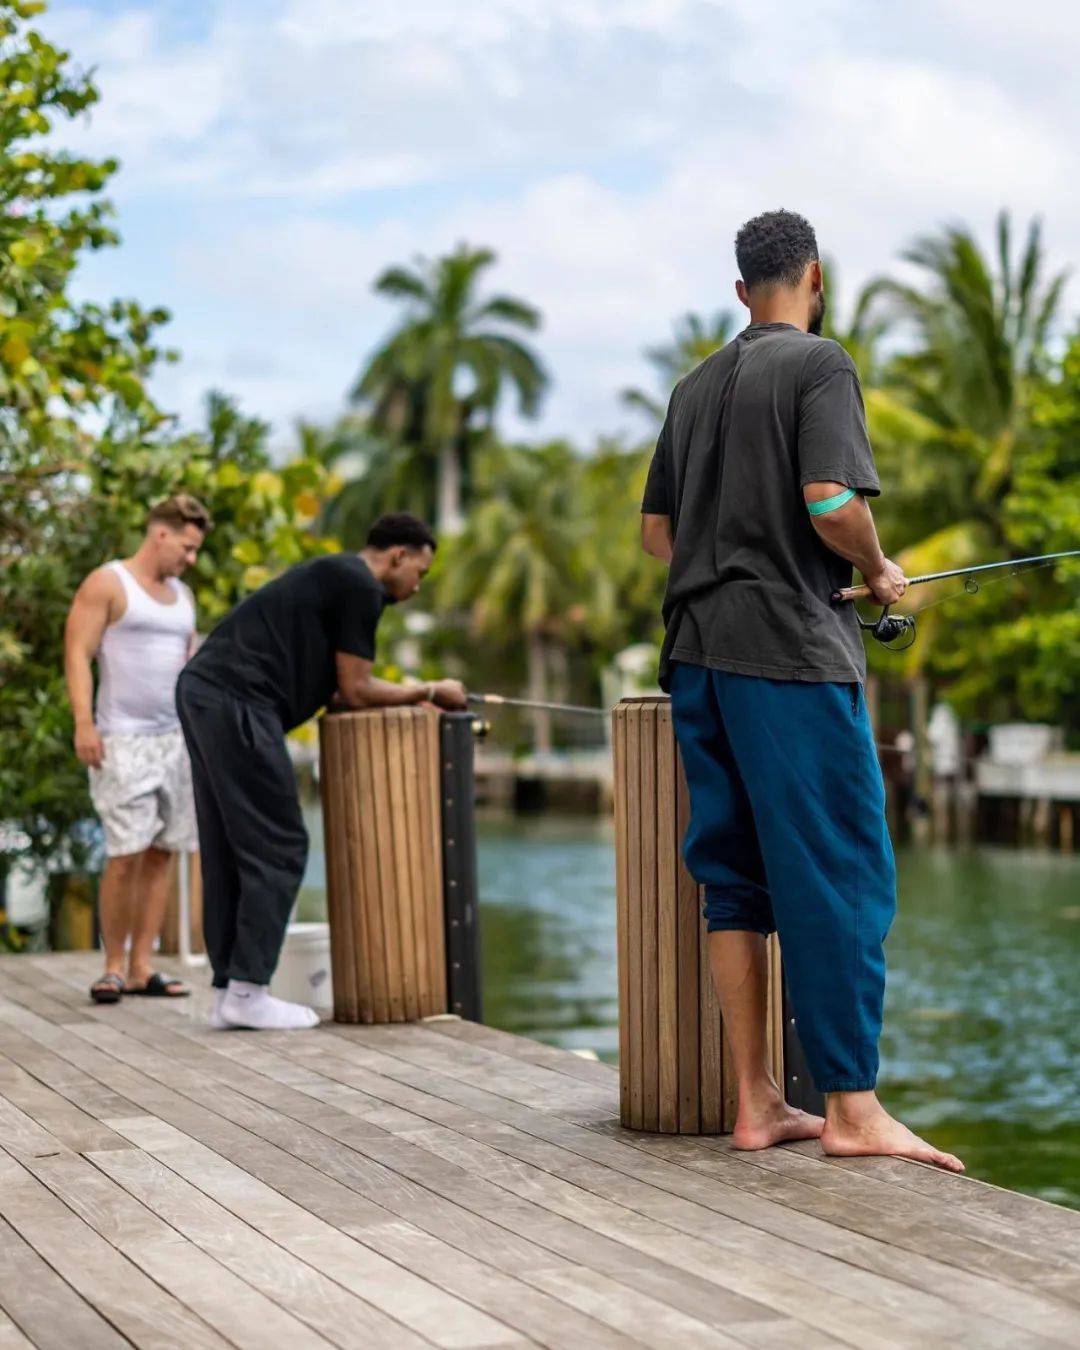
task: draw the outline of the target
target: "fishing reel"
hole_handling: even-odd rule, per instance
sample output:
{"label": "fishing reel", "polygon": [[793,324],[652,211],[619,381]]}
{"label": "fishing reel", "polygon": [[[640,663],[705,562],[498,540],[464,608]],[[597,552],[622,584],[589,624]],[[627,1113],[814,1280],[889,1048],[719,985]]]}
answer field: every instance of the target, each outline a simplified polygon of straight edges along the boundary
{"label": "fishing reel", "polygon": [[916,640],[917,632],[916,622],[914,616],[889,615],[889,605],[885,605],[876,621],[865,621],[856,610],[856,618],[860,628],[867,632],[889,650],[895,652],[902,652],[911,647]]}

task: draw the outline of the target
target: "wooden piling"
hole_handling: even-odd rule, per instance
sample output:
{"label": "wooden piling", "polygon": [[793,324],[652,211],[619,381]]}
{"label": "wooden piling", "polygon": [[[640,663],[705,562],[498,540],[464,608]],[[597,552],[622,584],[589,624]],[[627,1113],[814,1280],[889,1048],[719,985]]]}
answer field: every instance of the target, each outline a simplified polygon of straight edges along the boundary
{"label": "wooden piling", "polygon": [[448,1011],[439,804],[438,713],[410,707],[335,714],[320,722],[321,781],[335,1021],[379,1023],[408,1021]]}
{"label": "wooden piling", "polygon": [[[701,912],[702,897],[682,858],[682,842],[689,820],[689,800],[667,699],[652,696],[621,701],[613,715],[619,999],[620,1113],[624,1126],[663,1133],[712,1134],[731,1131],[736,1111],[735,1077],[709,968],[708,944]],[[768,1024],[770,1059],[779,1082],[783,1080],[779,950],[773,937],[768,945],[770,986]]]}
{"label": "wooden piling", "polygon": [[180,868],[186,866],[189,908],[189,951],[195,955],[205,952],[202,917],[202,892],[199,853],[174,854],[170,870],[169,890],[159,944],[159,951],[163,954],[176,955],[181,953],[180,902]]}

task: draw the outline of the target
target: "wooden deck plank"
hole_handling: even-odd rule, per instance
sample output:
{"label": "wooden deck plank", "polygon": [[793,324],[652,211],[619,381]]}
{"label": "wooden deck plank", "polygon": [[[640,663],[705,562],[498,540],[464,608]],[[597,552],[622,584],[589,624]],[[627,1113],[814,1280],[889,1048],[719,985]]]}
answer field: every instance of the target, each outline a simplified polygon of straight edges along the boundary
{"label": "wooden deck plank", "polygon": [[[499,1124],[432,1097],[426,1092],[398,1084],[386,1074],[334,1061],[322,1049],[304,1052],[297,1046],[294,1052],[320,1072],[357,1085],[357,1098],[386,1097],[472,1137],[482,1139],[516,1159],[527,1159],[605,1195],[619,1194],[625,1179],[597,1171],[589,1181],[575,1152],[604,1156],[603,1162],[649,1181],[652,1200],[676,1187],[681,1195],[728,1213],[744,1225],[759,1226],[778,1236],[791,1237],[818,1251],[830,1251],[838,1258],[910,1284],[915,1289],[927,1289],[980,1313],[995,1293],[994,1285],[977,1279],[967,1280],[949,1267],[826,1227],[821,1221],[800,1222],[802,1217],[773,1204],[757,1204],[728,1187],[702,1186],[679,1177],[667,1165],[642,1169],[620,1145],[609,1149],[576,1126],[562,1126],[564,1150],[546,1151],[528,1131],[537,1129],[549,1138],[555,1128],[550,1120],[522,1110],[521,1130],[506,1125],[506,1109],[496,1098]],[[1019,1308],[1014,1325],[994,1327],[988,1320],[982,1330],[982,1344],[1016,1345],[1026,1310]],[[931,1301],[926,1306],[933,1326],[947,1326],[949,1310]],[[389,1128],[395,1128],[389,1113],[355,1107],[366,1119],[378,1119]],[[409,1125],[407,1112],[398,1111],[399,1127],[408,1131],[410,1139],[421,1139],[423,1131]],[[703,1232],[709,1225],[687,1211],[688,1232]],[[495,1178],[497,1171],[486,1159],[479,1160],[483,1174]],[[338,1093],[323,1093],[322,1098],[349,1107]],[[1052,1323],[1058,1311],[1044,1307],[1035,1309]],[[907,1289],[903,1297],[917,1301],[920,1296]],[[424,1086],[438,1092],[428,1077]]]}
{"label": "wooden deck plank", "polygon": [[[317,1342],[360,1347],[372,1342],[414,1348],[431,1341],[440,1344],[458,1343],[437,1339],[437,1317],[448,1319],[453,1311],[446,1300],[431,1300],[439,1306],[424,1308],[430,1286],[371,1253],[204,1146],[162,1121],[145,1116],[115,1123],[138,1147],[118,1157],[102,1153],[91,1158],[110,1178],[223,1265],[318,1332]],[[377,1288],[380,1307],[370,1300]]]}
{"label": "wooden deck plank", "polygon": [[32,1343],[0,1306],[0,1350],[33,1350]]}
{"label": "wooden deck plank", "polygon": [[8,1121],[4,1113],[6,1108],[13,1107],[31,1120],[52,1139],[75,1152],[116,1148],[128,1149],[132,1147],[125,1139],[38,1082],[4,1055],[0,1043],[0,1130],[9,1143],[15,1142],[7,1132]]}
{"label": "wooden deck plank", "polygon": [[0,1305],[32,1344],[46,1350],[119,1350],[130,1343],[49,1266],[46,1261],[0,1217],[0,1250],[3,1254],[3,1275],[0,1279]]}
{"label": "wooden deck plank", "polygon": [[[282,1342],[315,1350],[343,1342],[315,1334],[303,1321],[282,1310],[278,1290],[255,1291],[254,1281],[237,1276],[231,1260],[215,1259],[202,1243],[189,1241],[174,1225],[164,1221],[116,1182],[93,1166],[93,1160],[73,1156],[31,1160],[24,1165],[78,1217],[154,1281],[235,1345],[257,1350],[270,1337],[280,1337]],[[139,1158],[136,1148],[104,1150],[95,1156],[118,1168]],[[229,1235],[219,1231],[217,1249],[229,1253]]]}
{"label": "wooden deck plank", "polygon": [[[1080,1262],[1080,1214],[1025,1196],[1018,1196],[980,1182],[893,1160],[831,1160],[810,1146],[777,1148],[750,1154],[736,1152],[726,1139],[709,1137],[698,1141],[704,1146],[738,1162],[796,1177],[802,1182],[850,1199],[860,1206],[886,1206],[893,1217],[910,1219],[913,1223],[940,1226],[1019,1253],[1054,1262]],[[544,1067],[575,1073],[579,1058],[555,1047],[543,1046],[541,1062],[534,1042],[470,1022],[441,1022],[428,1024],[430,1030],[448,1038],[464,1040],[508,1057],[543,1063]],[[954,1196],[974,1190],[978,1202],[959,1206],[939,1197],[938,1178],[953,1184],[944,1194]],[[590,1081],[615,1081],[616,1070],[593,1061],[583,1061],[591,1071]],[[911,1193],[912,1187],[903,1186],[894,1178],[909,1179],[927,1178],[931,1185]],[[889,1176],[878,1175],[877,1163],[887,1163]],[[1015,1199],[1027,1203],[1015,1209],[1008,1202]]]}
{"label": "wooden deck plank", "polygon": [[[413,1145],[405,1145],[413,1164],[400,1157],[385,1157],[394,1150],[396,1140],[381,1146],[374,1141],[387,1137],[382,1129],[358,1135],[355,1127],[360,1123],[336,1112],[329,1113],[310,1100],[302,1114],[310,1117],[327,1138],[312,1140],[310,1127],[295,1120],[280,1102],[275,1110],[264,1110],[247,1101],[241,1108],[248,1127],[280,1142],[327,1173],[355,1186],[362,1177],[366,1182],[360,1193],[378,1195],[381,1199],[414,1187],[422,1214],[429,1214],[436,1194],[495,1222],[503,1231],[493,1235],[486,1256],[505,1253],[509,1233],[538,1233],[544,1246],[557,1250],[547,1234],[551,1217],[535,1207],[521,1207],[516,1213],[494,1187],[478,1184],[459,1170],[436,1165],[436,1159],[425,1160],[423,1150]],[[531,1243],[527,1264],[519,1263],[515,1271],[521,1279],[533,1280],[536,1267],[551,1263],[549,1253]],[[253,1088],[248,1075],[241,1075],[235,1063],[221,1065],[222,1083],[231,1080]],[[600,1339],[595,1331],[583,1341],[579,1331],[567,1333],[578,1343],[623,1345],[623,1338]],[[623,1304],[632,1308],[639,1299],[631,1280],[618,1291]],[[593,1246],[582,1234],[572,1254],[587,1259]],[[217,1109],[224,1109],[230,1094],[224,1087],[213,1087],[213,1096]],[[570,1267],[563,1288],[573,1289],[578,1274]],[[610,1264],[622,1274],[626,1267],[625,1252]],[[348,1128],[326,1129],[340,1114]],[[123,1054],[115,1035],[108,1037],[112,1052]],[[595,1288],[588,1288],[588,1306],[595,1306]],[[143,1056],[128,1054],[124,1057],[137,1064]],[[197,1092],[206,1095],[206,1083]],[[454,1223],[460,1227],[460,1213]],[[264,1088],[258,1095],[269,1095]]]}
{"label": "wooden deck plank", "polygon": [[0,1216],[65,1280],[125,1336],[139,1346],[176,1350],[195,1347],[217,1350],[229,1344],[203,1320],[157,1284],[51,1194],[20,1162],[0,1152]]}
{"label": "wooden deck plank", "polygon": [[[329,1176],[323,1149],[306,1147],[289,1134],[293,1123],[281,1120],[282,1129],[272,1130],[273,1112],[262,1112],[264,1133],[274,1133],[284,1144],[277,1145],[130,1069],[84,1042],[75,1044],[56,1028],[38,1018],[38,1025],[25,1024],[28,1033],[42,1037],[56,1054],[93,1068],[95,1075],[195,1138],[200,1139],[330,1223],[398,1262],[427,1274],[432,1281],[483,1308],[544,1346],[624,1347],[627,1340],[541,1291],[547,1273],[562,1266],[572,1271],[573,1263],[457,1208],[416,1185],[414,1202],[406,1207],[398,1195],[403,1188],[390,1172],[390,1186],[375,1184],[365,1189],[391,1204],[388,1210],[366,1198],[359,1166],[329,1166],[337,1175]],[[244,1118],[262,1111],[255,1104],[223,1091],[211,1094],[218,1107],[244,1103],[230,1114]],[[768,1327],[775,1335],[748,1343],[778,1347],[790,1333],[790,1326]],[[405,1210],[416,1223],[395,1221],[395,1212]],[[722,1300],[711,1300],[721,1318],[726,1310]]]}
{"label": "wooden deck plank", "polygon": [[[650,1135],[618,1127],[618,1076],[603,1065],[487,1029],[445,1022],[244,1037],[208,1032],[193,1017],[203,998],[173,1004],[134,999],[114,1009],[89,1007],[84,990],[97,958],[72,955],[0,960],[0,1110],[13,1165],[65,1198],[59,1211],[6,1197],[8,1219],[36,1224],[46,1239],[71,1223],[131,1270],[120,1244],[161,1265],[172,1287],[150,1286],[167,1299],[180,1287],[165,1258],[178,1248],[262,1298],[254,1283],[252,1237],[295,1266],[319,1273],[345,1296],[351,1246],[429,1280],[426,1291],[489,1321],[457,1335],[445,1321],[441,1344],[657,1345],[816,1345],[1034,1347],[1080,1341],[1080,1215],[964,1179],[907,1183],[915,1164],[842,1166],[802,1148],[739,1156],[721,1139]],[[244,1234],[247,1279],[211,1252],[214,1210],[228,1211],[227,1229]],[[51,1275],[93,1319],[80,1287],[62,1269]],[[183,1201],[191,1229],[170,1222],[162,1206]],[[197,1279],[191,1296],[173,1300],[199,1326]],[[204,1330],[235,1342],[235,1332],[202,1316]],[[41,1264],[49,1255],[24,1242],[24,1255]]]}
{"label": "wooden deck plank", "polygon": [[[784,1319],[773,1316],[765,1309],[755,1307],[750,1301],[730,1298],[724,1301],[720,1287],[706,1284],[695,1292],[708,1297],[703,1300],[710,1316],[722,1319],[725,1313],[738,1319],[741,1324],[752,1323],[760,1324],[762,1331],[760,1339],[750,1341],[755,1344],[775,1343],[773,1337],[781,1340],[790,1333],[794,1323],[786,1327],[782,1325]],[[639,1261],[636,1269],[628,1270],[628,1266],[634,1266],[633,1253],[611,1242],[612,1253],[606,1252],[603,1244],[594,1239],[586,1243],[583,1255],[587,1261],[590,1255],[604,1258],[612,1272],[631,1286],[641,1286],[644,1272]],[[498,1221],[508,1224],[511,1230],[520,1228],[513,1214],[504,1214],[506,1204],[496,1200],[494,1215]],[[680,1274],[677,1278],[677,1302],[682,1302],[686,1295],[687,1278]],[[662,1287],[667,1291],[672,1282],[673,1271],[663,1271]],[[245,1038],[218,1038],[212,1038],[222,1045],[241,1043]],[[220,1109],[223,1093],[220,1089],[213,1092],[213,1098]],[[236,1082],[238,1070],[233,1065],[226,1075]],[[506,1234],[501,1234],[498,1240],[500,1253],[506,1246]],[[464,1196],[472,1198],[474,1187],[465,1187]],[[283,1122],[277,1118],[273,1123],[279,1133]],[[650,1275],[656,1278],[657,1272],[651,1270]],[[579,1237],[577,1243],[579,1250],[582,1244]],[[202,1096],[208,1095],[204,1086]],[[359,1122],[353,1121],[352,1126],[356,1126]]]}
{"label": "wooden deck plank", "polygon": [[[854,1323],[861,1334],[872,1342],[875,1335],[880,1336],[885,1334],[885,1319],[875,1322],[876,1314],[869,1314],[858,1304],[849,1302],[844,1295],[839,1293],[839,1280],[833,1290],[834,1296],[844,1299],[844,1304],[847,1322]],[[614,1207],[614,1217],[608,1217],[606,1234],[618,1240],[628,1241],[627,1232],[641,1226],[634,1222],[635,1216],[629,1211]],[[579,1188],[572,1186],[568,1188],[573,1194],[575,1205],[565,1217],[569,1217],[585,1224],[595,1226],[597,1219],[596,1211],[599,1206],[586,1204],[582,1214],[582,1200],[578,1194]],[[822,1291],[815,1284],[807,1284],[801,1291],[801,1305],[805,1316],[806,1313],[806,1301]],[[800,1282],[791,1269],[789,1261],[789,1267],[785,1272],[785,1283],[795,1294],[800,1289]],[[670,1242],[670,1237],[663,1227],[657,1227],[656,1231],[644,1235]],[[729,1280],[733,1277],[733,1267],[737,1262],[738,1252],[728,1255],[728,1268],[727,1273]],[[219,1044],[237,1046],[251,1043],[242,1039],[225,1041],[219,1039]],[[753,1264],[749,1262],[742,1273],[744,1279],[754,1279],[754,1273],[749,1267]],[[799,1256],[802,1261],[815,1254],[800,1250]],[[912,1297],[910,1289],[902,1291],[906,1295],[909,1303]],[[708,1265],[703,1256],[700,1263],[703,1269]],[[478,1177],[484,1175],[482,1166],[477,1172]],[[552,1207],[550,1194],[547,1198],[548,1207]],[[883,1290],[877,1289],[879,1300]],[[259,1052],[265,1059],[266,1051]],[[596,1231],[605,1231],[603,1226]],[[786,1292],[782,1297],[790,1297]],[[648,1251],[648,1246],[642,1249]]]}
{"label": "wooden deck plank", "polygon": [[[909,1233],[900,1233],[901,1247],[894,1263],[901,1272],[914,1265],[913,1282],[917,1283],[919,1276],[918,1263],[907,1254],[912,1248],[936,1260],[944,1247],[945,1255],[940,1259],[953,1264],[964,1261],[965,1250],[950,1250],[948,1236],[917,1226]],[[836,1205],[825,1220],[848,1226],[854,1231],[862,1230],[891,1246],[897,1237],[895,1228],[889,1225],[887,1216],[875,1208],[863,1207],[863,1215],[847,1216],[843,1205]],[[946,1293],[953,1284],[958,1282],[965,1287],[970,1307],[979,1308],[996,1292],[992,1280],[976,1281],[973,1288],[960,1271],[945,1266],[938,1271],[939,1281]],[[682,1146],[692,1155],[699,1151],[700,1140],[658,1140],[629,1131],[617,1131],[629,1145],[649,1141],[650,1147],[670,1144],[677,1147]],[[400,1040],[394,1053],[407,1055],[420,1069],[433,1073],[446,1072],[447,1066],[432,1055],[406,1051]],[[789,1232],[792,1226],[798,1229],[798,1213],[774,1209],[773,1214],[774,1231]],[[1026,1317],[1025,1306],[1026,1294],[1013,1295],[1013,1290],[998,1290],[999,1300],[1008,1304],[1017,1303],[1017,1317]],[[539,1134],[550,1133],[560,1128],[549,1118],[536,1113],[532,1124],[526,1127]],[[494,1107],[487,1107],[504,1120],[510,1119],[506,1105],[499,1098],[489,1097]],[[1000,1260],[1003,1253],[976,1247],[976,1258]],[[1058,1314],[1046,1305],[1030,1310],[1052,1321]],[[454,1095],[463,1090],[444,1078],[448,1090],[446,1095]],[[429,1091],[442,1093],[443,1089],[430,1078],[426,1080]],[[581,1143],[571,1142],[569,1147],[582,1148]],[[821,1241],[821,1233],[813,1234],[814,1241]],[[382,1072],[388,1074],[393,1071],[383,1067]],[[613,1122],[612,1129],[619,1130]],[[1028,1325],[1024,1320],[1018,1325]],[[755,1175],[750,1168],[748,1175]]]}
{"label": "wooden deck plank", "polygon": [[[485,1071],[485,1080],[489,1082],[491,1076],[489,1071]],[[979,1255],[984,1261],[985,1255],[984,1251],[979,1251]],[[373,1034],[378,1034],[383,1029],[373,1029]],[[931,1253],[933,1253],[933,1247],[931,1247]]]}
{"label": "wooden deck plank", "polygon": [[[1023,1257],[1029,1254],[1037,1259],[1060,1260],[1079,1253],[1076,1244],[1080,1236],[1080,1215],[1038,1202],[1065,1226],[1047,1241],[1029,1237],[1022,1226],[979,1221],[964,1214],[950,1213],[950,1207],[940,1206],[935,1212],[927,1208],[907,1212],[914,1221],[930,1219],[947,1226],[947,1230],[965,1234]],[[489,1057],[470,1056],[467,1065],[459,1069],[455,1064],[455,1077],[508,1095],[522,1104],[535,1104],[541,1096],[542,1089],[538,1083],[536,1090],[518,1091],[519,1075],[515,1074],[509,1081],[496,1072],[494,1058],[501,1052],[483,1046]],[[1039,1274],[1021,1263],[1015,1272],[1016,1282],[1022,1285]],[[721,1139],[698,1141],[702,1146],[723,1151],[730,1157],[730,1146]],[[895,1162],[894,1167],[904,1170],[928,1171],[913,1164]],[[771,1150],[759,1156],[766,1159],[782,1157],[788,1150]],[[902,1206],[907,1197],[902,1195],[890,1196],[890,1205]],[[831,1160],[825,1160],[818,1149],[818,1156],[827,1170],[831,1167]],[[604,1118],[609,1125],[612,1112],[605,1112]],[[377,1035],[381,1028],[371,1028]],[[872,1162],[888,1160],[856,1160]]]}

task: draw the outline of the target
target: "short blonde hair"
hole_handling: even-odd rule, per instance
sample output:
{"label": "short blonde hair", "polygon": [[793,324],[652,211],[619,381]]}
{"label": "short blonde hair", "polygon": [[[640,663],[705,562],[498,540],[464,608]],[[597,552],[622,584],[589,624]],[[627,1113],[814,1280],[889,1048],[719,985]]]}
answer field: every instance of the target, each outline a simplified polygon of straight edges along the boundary
{"label": "short blonde hair", "polygon": [[188,525],[194,525],[205,535],[211,527],[212,523],[210,515],[206,507],[192,495],[184,493],[177,493],[152,506],[147,518],[147,527],[156,523],[162,523],[176,530],[181,530]]}

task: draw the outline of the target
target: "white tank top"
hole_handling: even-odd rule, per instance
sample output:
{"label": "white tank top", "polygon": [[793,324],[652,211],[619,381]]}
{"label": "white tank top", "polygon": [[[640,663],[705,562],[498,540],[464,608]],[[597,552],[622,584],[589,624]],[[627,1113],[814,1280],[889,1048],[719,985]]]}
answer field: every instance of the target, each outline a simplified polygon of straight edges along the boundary
{"label": "white tank top", "polygon": [[175,707],[175,688],[178,675],[185,664],[195,624],[194,607],[186,589],[175,577],[167,580],[176,598],[170,605],[156,601],[141,586],[120,560],[107,564],[120,577],[128,602],[121,618],[106,628],[97,654],[99,677],[95,716],[96,727],[103,734],[133,734],[156,735],[175,730],[179,725]]}

